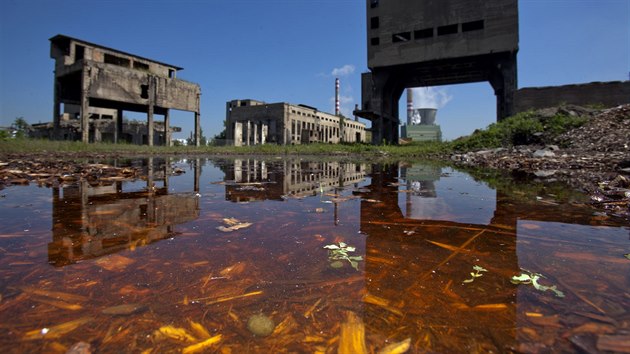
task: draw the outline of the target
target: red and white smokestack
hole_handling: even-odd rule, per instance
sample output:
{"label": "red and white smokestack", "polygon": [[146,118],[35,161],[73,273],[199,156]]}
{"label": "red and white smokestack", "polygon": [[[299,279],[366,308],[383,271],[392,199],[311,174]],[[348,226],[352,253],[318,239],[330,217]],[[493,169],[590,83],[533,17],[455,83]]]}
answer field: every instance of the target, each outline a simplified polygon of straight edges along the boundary
{"label": "red and white smokestack", "polygon": [[335,115],[339,116],[340,114],[340,97],[339,93],[340,87],[340,82],[338,78],[336,78],[335,83]]}
{"label": "red and white smokestack", "polygon": [[410,125],[412,124],[413,110],[413,89],[411,88],[407,88],[407,124]]}

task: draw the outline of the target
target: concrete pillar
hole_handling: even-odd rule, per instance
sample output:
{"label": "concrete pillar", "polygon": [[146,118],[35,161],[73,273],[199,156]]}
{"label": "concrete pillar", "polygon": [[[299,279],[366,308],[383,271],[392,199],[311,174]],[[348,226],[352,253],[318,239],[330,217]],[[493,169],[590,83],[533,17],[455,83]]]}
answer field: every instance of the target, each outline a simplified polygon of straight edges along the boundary
{"label": "concrete pillar", "polygon": [[56,76],[56,72],[55,71],[53,99],[54,100],[53,105],[53,139],[56,140],[60,139],[60,110],[59,89],[59,85],[58,80]]}
{"label": "concrete pillar", "polygon": [[261,144],[265,144],[267,140],[268,132],[269,128],[267,124],[263,123],[261,123]]}
{"label": "concrete pillar", "polygon": [[155,92],[155,78],[152,76],[148,76],[148,92],[149,96],[148,103],[148,109],[147,120],[148,118],[147,127],[147,142],[148,146],[153,146],[154,132],[154,119],[153,114],[154,116]]}
{"label": "concrete pillar", "polygon": [[242,146],[243,140],[243,123],[241,122],[234,122],[234,138],[233,136],[235,146]]}
{"label": "concrete pillar", "polygon": [[123,112],[122,108],[117,110],[116,124],[115,141],[117,142],[121,140],[123,136],[124,119],[123,121]]}
{"label": "concrete pillar", "polygon": [[258,125],[255,121],[252,125],[253,135],[253,145],[257,145],[258,143]]}
{"label": "concrete pillar", "polygon": [[165,146],[170,147],[171,145],[171,139],[170,120],[170,112],[167,108],[164,116],[165,138]]}
{"label": "concrete pillar", "polygon": [[200,119],[200,113],[196,112],[195,113],[195,128],[194,126],[195,134],[194,132],[195,138],[195,146],[199,147],[201,142]]}
{"label": "concrete pillar", "polygon": [[246,141],[245,145],[248,146],[250,145],[251,133],[251,123],[248,119],[246,125]]}
{"label": "concrete pillar", "polygon": [[81,105],[80,114],[81,118],[82,140],[83,143],[89,143],[89,87],[89,78],[85,64],[82,73],[82,87],[80,101],[81,99]]}

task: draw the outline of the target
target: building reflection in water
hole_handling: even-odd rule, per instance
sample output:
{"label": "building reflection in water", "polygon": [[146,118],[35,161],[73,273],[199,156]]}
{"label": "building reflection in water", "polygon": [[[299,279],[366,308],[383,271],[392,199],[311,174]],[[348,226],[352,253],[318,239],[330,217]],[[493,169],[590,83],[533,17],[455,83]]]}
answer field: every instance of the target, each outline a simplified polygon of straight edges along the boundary
{"label": "building reflection in water", "polygon": [[126,182],[119,181],[104,185],[92,186],[83,180],[74,185],[53,188],[52,209],[52,230],[53,240],[48,246],[49,263],[59,267],[81,260],[93,258],[144,245],[176,235],[173,226],[197,219],[199,215],[199,199],[197,195],[199,190],[200,160],[194,161],[194,182],[193,191],[173,194],[169,193],[169,180],[173,173],[169,161],[148,158],[145,170],[146,187],[138,191],[125,191]]}
{"label": "building reflection in water", "polygon": [[226,185],[226,200],[235,202],[271,200],[282,200],[288,197],[303,197],[315,195],[322,191],[328,192],[361,182],[366,178],[366,164],[334,162],[308,162],[297,159],[291,159],[272,162],[254,159],[236,159],[231,166],[224,166]]}

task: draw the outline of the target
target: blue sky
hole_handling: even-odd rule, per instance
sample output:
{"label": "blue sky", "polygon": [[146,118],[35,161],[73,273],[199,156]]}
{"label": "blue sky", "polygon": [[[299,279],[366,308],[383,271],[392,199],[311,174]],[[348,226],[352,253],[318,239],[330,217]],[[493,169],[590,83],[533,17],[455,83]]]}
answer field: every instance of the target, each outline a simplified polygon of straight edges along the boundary
{"label": "blue sky", "polygon": [[[342,110],[347,115],[360,100],[360,73],[367,70],[364,0],[103,0],[1,0],[0,8],[0,125],[5,126],[21,116],[31,123],[52,121],[53,60],[49,56],[49,38],[59,33],[183,67],[177,77],[201,84],[201,108],[203,133],[210,138],[222,129],[225,116],[225,102],[234,99],[250,98],[270,102],[282,101],[307,104],[329,112],[334,112],[334,77],[339,76],[341,80]],[[519,4],[520,16],[520,49],[518,57],[519,87],[556,85],[597,81],[628,80],[630,71],[630,0],[520,0]],[[439,106],[437,121],[447,139],[469,134],[475,129],[485,127],[495,120],[495,98],[488,82],[418,89],[416,101],[433,102]],[[182,138],[193,129],[193,113],[173,112],[171,124],[183,127]],[[131,118],[143,119],[143,114],[125,113]],[[400,112],[405,112],[403,95]]]}

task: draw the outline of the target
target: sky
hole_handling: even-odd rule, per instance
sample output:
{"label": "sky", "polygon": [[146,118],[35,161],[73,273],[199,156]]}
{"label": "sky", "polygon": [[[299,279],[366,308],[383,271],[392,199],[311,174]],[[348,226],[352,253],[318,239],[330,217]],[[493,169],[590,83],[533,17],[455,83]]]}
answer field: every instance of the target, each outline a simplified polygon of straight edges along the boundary
{"label": "sky", "polygon": [[[31,123],[52,121],[54,61],[50,57],[50,37],[61,34],[182,67],[178,77],[201,85],[201,124],[205,136],[212,137],[223,129],[226,101],[249,98],[269,102],[286,102],[313,106],[323,111],[334,112],[334,78],[341,78],[341,111],[346,117],[361,100],[361,73],[367,71],[365,0],[4,0],[0,2],[0,126],[8,126],[19,116]],[[520,37],[518,59],[518,87],[544,86],[603,81],[629,80],[630,71],[630,0],[520,0]],[[491,124],[496,118],[496,101],[489,83],[482,83],[422,88],[415,90],[416,103],[439,108],[436,123],[441,125],[444,138],[450,140]],[[174,137],[186,138],[194,126],[194,113],[176,111],[171,113],[171,124],[182,127],[182,132]],[[128,118],[144,120],[147,114],[124,112]],[[400,102],[400,113],[406,115],[404,94]]]}

